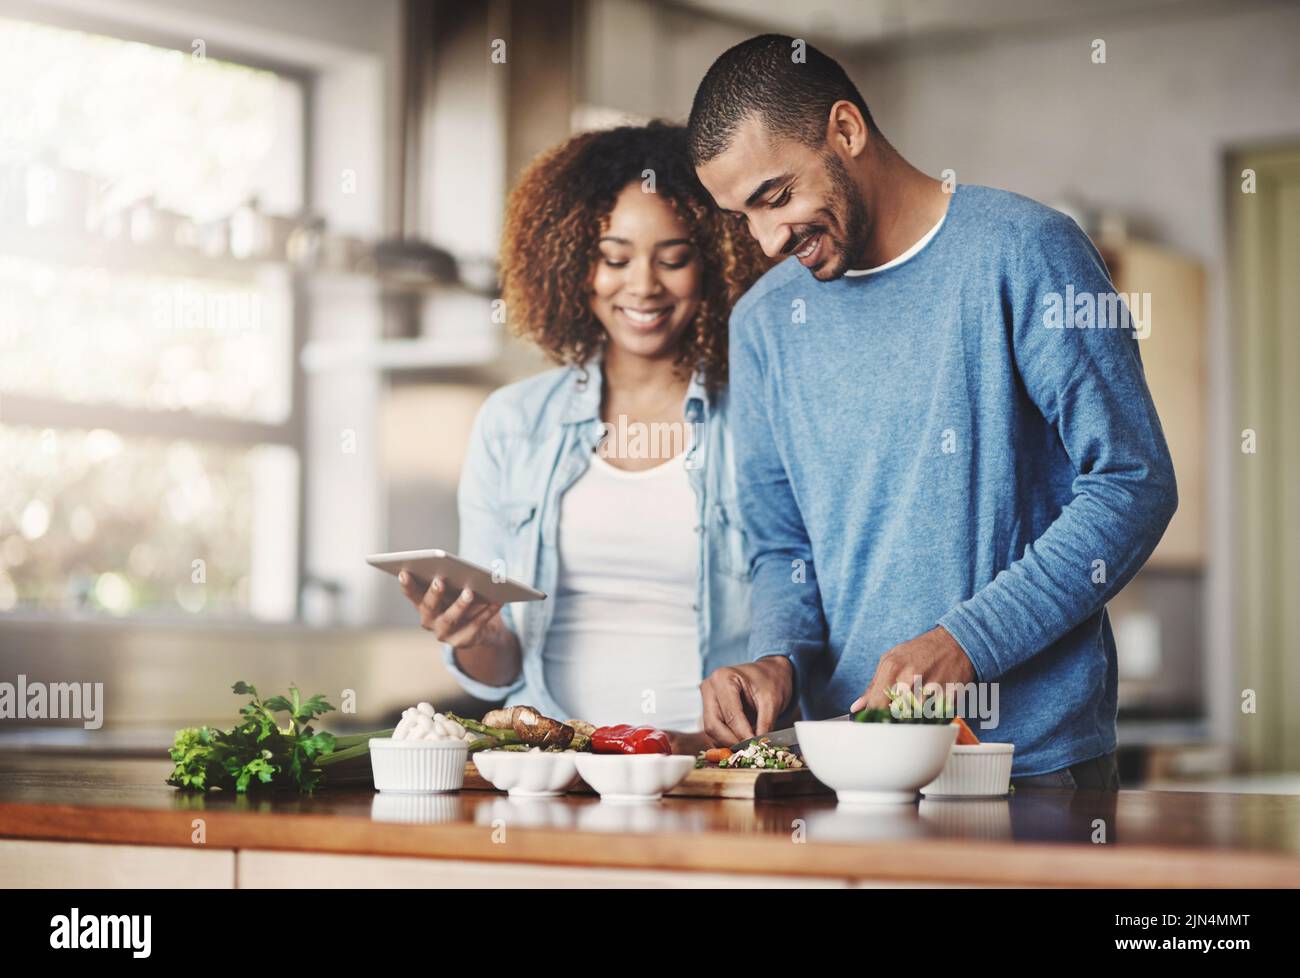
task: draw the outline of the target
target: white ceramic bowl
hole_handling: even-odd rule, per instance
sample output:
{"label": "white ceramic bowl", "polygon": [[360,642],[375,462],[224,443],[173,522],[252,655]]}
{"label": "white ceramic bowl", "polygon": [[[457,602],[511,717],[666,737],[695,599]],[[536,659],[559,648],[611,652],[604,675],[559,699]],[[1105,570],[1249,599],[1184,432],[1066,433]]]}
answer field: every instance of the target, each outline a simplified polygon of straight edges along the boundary
{"label": "white ceramic bowl", "polygon": [[928,797],[992,797],[1005,796],[1009,791],[1014,745],[1010,743],[982,743],[973,745],[954,745],[946,763],[939,776],[921,788],[922,793]]}
{"label": "white ceramic bowl", "polygon": [[576,752],[519,751],[485,750],[475,753],[474,763],[480,774],[496,788],[507,791],[512,797],[537,798],[559,796],[571,787],[577,777],[575,762]]}
{"label": "white ceramic bowl", "polygon": [[639,754],[628,755],[577,753],[577,772],[590,787],[600,794],[603,801],[618,802],[646,802],[659,800],[663,794],[682,782],[696,765],[693,755]]}
{"label": "white ceramic bowl", "polygon": [[468,742],[453,740],[395,740],[391,738],[371,738],[368,743],[375,787],[381,792],[419,794],[456,791],[463,786],[464,767],[468,751]]}
{"label": "white ceramic bowl", "polygon": [[932,781],[943,768],[958,734],[958,726],[951,724],[892,723],[861,723],[850,721],[798,721],[795,725],[798,742],[805,761],[817,780],[835,790],[840,803],[910,803],[916,800],[918,788]]}

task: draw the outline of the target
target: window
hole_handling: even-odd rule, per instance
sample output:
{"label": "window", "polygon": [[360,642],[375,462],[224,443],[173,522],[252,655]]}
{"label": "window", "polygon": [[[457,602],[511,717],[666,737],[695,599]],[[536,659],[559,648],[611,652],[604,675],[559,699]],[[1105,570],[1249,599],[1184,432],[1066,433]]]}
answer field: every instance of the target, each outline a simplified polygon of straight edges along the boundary
{"label": "window", "polygon": [[300,449],[295,401],[294,277],[283,257],[283,232],[304,206],[304,92],[301,80],[180,50],[0,18],[0,416],[0,612],[85,612],[121,615],[292,618],[296,610]]}

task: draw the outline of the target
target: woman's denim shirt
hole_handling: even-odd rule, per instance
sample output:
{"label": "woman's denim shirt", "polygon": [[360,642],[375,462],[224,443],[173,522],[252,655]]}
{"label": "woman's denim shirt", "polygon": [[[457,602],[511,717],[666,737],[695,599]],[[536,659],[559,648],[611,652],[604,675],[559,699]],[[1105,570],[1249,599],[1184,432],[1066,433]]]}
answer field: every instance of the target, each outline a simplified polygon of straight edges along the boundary
{"label": "woman's denim shirt", "polygon": [[[600,415],[602,372],[599,357],[585,365],[557,368],[501,388],[489,396],[475,420],[458,493],[461,556],[549,594],[548,600],[504,605],[500,614],[518,638],[522,654],[522,672],[511,684],[496,686],[473,680],[457,666],[451,647],[443,644],[445,664],[466,691],[479,699],[531,705],[550,717],[567,718],[545,686],[543,651],[557,593],[560,502],[564,493],[585,472],[603,432]],[[710,400],[697,376],[689,386],[683,410],[687,425],[685,468],[695,494],[698,553],[696,600],[698,647],[703,677],[722,666],[748,661],[747,645],[750,617],[750,581],[743,528],[740,520],[725,390]],[[629,552],[626,559],[635,567],[641,555]]]}

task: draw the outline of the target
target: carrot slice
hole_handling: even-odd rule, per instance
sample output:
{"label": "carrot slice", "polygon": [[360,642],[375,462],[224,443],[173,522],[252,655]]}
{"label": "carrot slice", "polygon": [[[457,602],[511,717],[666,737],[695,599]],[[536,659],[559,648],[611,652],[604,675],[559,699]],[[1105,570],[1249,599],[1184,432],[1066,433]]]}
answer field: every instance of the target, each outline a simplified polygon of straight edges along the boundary
{"label": "carrot slice", "polygon": [[978,745],[980,741],[971,729],[961,717],[955,717],[952,722],[959,727],[956,744],[961,745]]}
{"label": "carrot slice", "polygon": [[729,759],[732,755],[732,751],[728,748],[724,747],[710,749],[704,753],[705,761],[715,763]]}

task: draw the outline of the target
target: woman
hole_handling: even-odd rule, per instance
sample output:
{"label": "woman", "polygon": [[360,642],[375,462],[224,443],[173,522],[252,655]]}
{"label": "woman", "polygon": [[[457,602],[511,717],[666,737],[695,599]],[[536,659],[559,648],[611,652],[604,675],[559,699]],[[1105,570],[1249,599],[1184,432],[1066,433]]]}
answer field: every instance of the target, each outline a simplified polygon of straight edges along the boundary
{"label": "woman", "polygon": [[499,606],[469,593],[451,594],[443,583],[401,578],[404,593],[420,611],[421,625],[443,641],[446,664],[467,692],[481,699],[530,704],[554,718],[652,725],[669,731],[678,751],[702,745],[699,683],[715,667],[747,660],[749,585],[727,425],[727,321],[731,306],[764,270],[763,259],[745,229],[716,210],[688,161],[684,128],[656,123],[578,135],[531,163],[508,200],[501,272],[508,322],[563,366],[498,390],[488,398],[475,423],[459,489],[460,555],[547,592],[547,601]]}

